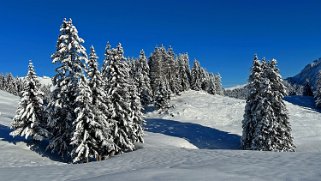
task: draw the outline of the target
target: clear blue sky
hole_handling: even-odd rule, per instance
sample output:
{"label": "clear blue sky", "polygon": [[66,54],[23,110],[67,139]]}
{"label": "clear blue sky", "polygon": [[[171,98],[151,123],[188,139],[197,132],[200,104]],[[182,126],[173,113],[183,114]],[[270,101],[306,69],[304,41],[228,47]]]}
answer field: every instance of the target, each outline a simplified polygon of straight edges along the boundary
{"label": "clear blue sky", "polygon": [[74,24],[77,28],[81,37],[86,41],[85,46],[88,50],[90,45],[94,45],[102,63],[104,47],[108,40],[114,47],[119,41],[123,44],[126,56],[137,57],[141,48],[149,55],[156,45],[172,46],[175,52],[189,52],[191,63],[196,57],[208,71],[221,73],[223,80],[223,85],[227,87],[238,84],[246,83],[251,65],[253,54],[258,53],[259,57],[274,58],[278,60],[283,77],[291,76],[297,73],[308,63],[321,56],[321,0],[315,0],[184,0],[114,0],[110,1],[96,0],[85,1],[81,0],[7,0],[0,3],[1,26],[0,31],[0,73],[12,72],[16,76],[22,76],[26,74],[28,60],[32,58],[38,75],[53,76],[55,67],[51,62],[50,55],[54,52],[60,26],[64,17],[72,18]]}

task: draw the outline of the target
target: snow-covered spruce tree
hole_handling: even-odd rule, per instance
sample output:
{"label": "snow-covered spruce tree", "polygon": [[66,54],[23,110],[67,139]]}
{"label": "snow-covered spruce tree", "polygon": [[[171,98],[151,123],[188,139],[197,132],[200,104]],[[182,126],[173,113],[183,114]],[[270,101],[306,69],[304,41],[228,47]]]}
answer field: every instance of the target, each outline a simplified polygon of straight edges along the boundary
{"label": "snow-covered spruce tree", "polygon": [[150,71],[145,54],[143,50],[141,50],[140,53],[139,59],[136,63],[136,70],[135,79],[137,79],[137,90],[139,94],[142,105],[145,106],[151,103],[152,99],[151,94],[152,96],[151,90],[149,74]]}
{"label": "snow-covered spruce tree", "polygon": [[210,78],[209,73],[203,68],[201,68],[201,78],[202,82],[201,86],[202,90],[206,91],[207,93],[209,88]]}
{"label": "snow-covered spruce tree", "polygon": [[10,73],[6,75],[6,78],[5,91],[10,93],[13,94],[14,94],[15,90],[15,80],[12,74]]}
{"label": "snow-covered spruce tree", "polygon": [[262,99],[260,104],[257,105],[257,110],[261,110],[261,118],[257,123],[255,131],[253,135],[253,139],[251,149],[257,150],[268,151],[294,151],[293,139],[291,135],[291,129],[289,121],[288,112],[285,103],[283,102],[283,98],[286,94],[284,86],[278,69],[276,66],[276,60],[273,59],[271,62],[265,62],[265,60],[262,64],[263,72],[263,81],[261,87],[261,95]]}
{"label": "snow-covered spruce tree", "polygon": [[180,87],[178,73],[178,65],[175,60],[175,54],[172,47],[169,47],[167,51],[166,53],[165,51],[165,60],[164,65],[165,70],[164,74],[168,83],[169,83],[169,86],[172,93],[177,94],[180,92]]}
{"label": "snow-covered spruce tree", "polygon": [[194,60],[194,64],[191,72],[191,89],[198,91],[202,89],[202,72],[199,62],[196,60]]}
{"label": "snow-covered spruce tree", "polygon": [[79,92],[80,80],[84,80],[84,72],[85,64],[88,60],[85,48],[83,46],[84,40],[79,37],[77,29],[72,23],[71,18],[68,22],[65,18],[60,29],[60,34],[57,41],[56,52],[52,55],[53,63],[57,65],[56,74],[52,80],[54,88],[51,97],[51,101],[48,106],[47,110],[49,113],[48,124],[52,137],[50,138],[50,142],[47,148],[53,151],[55,151],[64,158],[68,158],[73,148],[71,144],[71,138],[74,131],[73,122],[77,119],[78,115],[74,110],[76,109],[77,97]]}
{"label": "snow-covered spruce tree", "polygon": [[219,74],[215,75],[215,80],[216,94],[220,95],[224,95],[224,92],[221,80],[221,76],[222,75]]}
{"label": "snow-covered spruce tree", "polygon": [[253,64],[250,76],[249,75],[248,86],[249,94],[247,98],[246,103],[245,112],[243,117],[242,124],[243,131],[241,139],[241,145],[242,149],[249,150],[247,149],[252,149],[252,147],[253,135],[256,128],[256,125],[261,118],[261,114],[260,116],[261,111],[257,109],[257,105],[260,104],[261,99],[262,101],[261,92],[262,77],[263,72],[261,64],[256,55],[254,57]]}
{"label": "snow-covered spruce tree", "polygon": [[96,127],[101,127],[100,123],[96,122],[94,118],[91,93],[92,94],[90,87],[88,86],[88,82],[85,77],[81,77],[79,83],[77,87],[77,96],[75,102],[75,108],[74,112],[76,113],[76,118],[73,122],[71,145],[73,145],[73,148],[71,152],[71,156],[74,163],[80,163],[89,162],[89,158],[94,156],[98,154],[98,142],[103,141],[104,139],[100,130],[96,130]]}
{"label": "snow-covered spruce tree", "polygon": [[178,66],[180,82],[180,91],[186,91],[190,89],[190,72],[188,62],[188,55],[186,54],[180,54],[178,58]]}
{"label": "snow-covered spruce tree", "polygon": [[249,98],[248,98],[243,122],[242,149],[247,149],[267,151],[294,151],[293,139],[291,135],[291,128],[288,119],[288,112],[284,103],[283,98],[285,94],[285,89],[278,69],[276,66],[276,61],[272,60],[271,62],[262,61],[261,66],[258,66],[256,60],[254,63],[253,70],[250,79],[256,81],[251,81],[249,85],[250,91]]}
{"label": "snow-covered spruce tree", "polygon": [[25,88],[21,95],[22,95],[17,111],[17,113],[13,120],[11,127],[14,130],[10,133],[13,137],[18,136],[25,136],[25,139],[30,138],[37,141],[40,141],[48,137],[50,135],[46,129],[46,120],[44,119],[43,100],[43,93],[39,89],[40,84],[39,83],[32,63],[30,60],[28,68],[28,73],[25,79]]}
{"label": "snow-covered spruce tree", "polygon": [[162,111],[166,111],[170,106],[169,104],[170,98],[170,92],[169,87],[166,87],[166,83],[165,83],[162,81],[161,81],[158,87],[157,91],[155,95],[155,99],[154,104],[155,108]]}
{"label": "snow-covered spruce tree", "polygon": [[315,102],[316,107],[321,108],[321,71],[319,71],[317,81],[316,90],[314,94]]}
{"label": "snow-covered spruce tree", "polygon": [[129,58],[125,58],[127,59],[127,63],[129,68],[129,74],[132,79],[133,77],[133,79],[135,82],[136,85],[138,82],[138,78],[136,78],[138,69],[139,68],[135,65],[137,64],[137,60],[133,58],[127,57]]}
{"label": "snow-covered spruce tree", "polygon": [[140,142],[140,143],[144,143],[143,135],[144,137],[143,125],[145,121],[144,120],[142,110],[143,109],[142,106],[139,94],[137,90],[137,88],[135,84],[132,84],[129,88],[130,93],[131,109],[131,118],[133,122],[132,128],[133,127],[134,134],[130,135],[130,137],[133,143]]}
{"label": "snow-covered spruce tree", "polygon": [[164,80],[162,73],[163,56],[162,49],[158,47],[156,47],[150,58],[148,63],[150,70],[149,74],[150,76],[150,83],[153,97],[154,97],[161,81]]}
{"label": "snow-covered spruce tree", "polygon": [[303,96],[313,96],[313,93],[309,80],[307,79],[303,89]]}
{"label": "snow-covered spruce tree", "polygon": [[270,70],[269,68],[268,77],[271,82],[271,88],[274,94],[273,95],[271,103],[273,110],[274,114],[276,117],[275,123],[274,124],[275,128],[274,128],[277,132],[274,138],[274,144],[273,149],[277,151],[294,151],[295,146],[294,146],[293,142],[293,138],[291,134],[292,129],[290,124],[289,119],[288,111],[285,104],[283,100],[284,96],[286,96],[286,88],[283,84],[283,81],[278,68],[277,67],[277,61],[274,59],[272,59],[269,64]]}
{"label": "snow-covered spruce tree", "polygon": [[209,82],[208,93],[214,95],[216,94],[215,79],[215,77],[213,73],[212,72],[209,76]]}
{"label": "snow-covered spruce tree", "polygon": [[104,93],[101,75],[98,68],[97,61],[98,58],[95,52],[94,47],[91,47],[90,57],[88,64],[88,71],[89,83],[85,78],[80,81],[79,92],[77,98],[76,97],[77,105],[76,112],[78,116],[75,122],[74,121],[75,130],[73,134],[72,143],[75,146],[72,152],[73,162],[88,162],[89,158],[93,158],[95,157],[98,161],[110,153],[114,152],[115,147],[109,126],[108,118],[108,106],[106,105],[106,101],[107,97]]}
{"label": "snow-covered spruce tree", "polygon": [[107,80],[107,72],[108,62],[110,62],[111,57],[110,52],[111,54],[111,46],[109,42],[110,41],[108,41],[105,48],[105,55],[104,53],[105,57],[103,63],[103,65],[101,71],[102,76],[104,80],[103,80],[106,85],[107,81],[106,83]]}
{"label": "snow-covered spruce tree", "polygon": [[135,128],[132,126],[134,125],[132,117],[133,114],[131,108],[130,85],[131,87],[130,79],[128,63],[124,60],[122,44],[118,44],[117,48],[111,49],[109,53],[110,58],[107,64],[107,70],[106,74],[107,80],[107,88],[108,96],[112,104],[109,110],[111,114],[110,120],[115,120],[115,123],[112,128],[113,132],[114,142],[117,146],[115,153],[117,154],[122,152],[133,151],[135,148],[134,142],[132,140],[133,135],[135,135]]}

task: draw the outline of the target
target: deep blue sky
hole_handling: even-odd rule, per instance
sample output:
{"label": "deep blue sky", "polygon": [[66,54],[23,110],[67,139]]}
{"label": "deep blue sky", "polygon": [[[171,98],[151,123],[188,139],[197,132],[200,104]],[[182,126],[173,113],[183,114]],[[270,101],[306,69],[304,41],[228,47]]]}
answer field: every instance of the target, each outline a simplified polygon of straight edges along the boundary
{"label": "deep blue sky", "polygon": [[246,83],[251,65],[253,54],[258,53],[259,57],[274,58],[278,60],[283,77],[291,76],[297,73],[308,63],[321,56],[321,0],[315,0],[193,0],[161,0],[157,1],[149,0],[114,0],[110,1],[96,0],[85,1],[79,0],[8,0],[0,2],[0,15],[1,19],[0,38],[0,73],[12,72],[16,77],[25,75],[29,58],[33,60],[38,75],[53,75],[55,66],[51,62],[50,56],[55,50],[56,42],[59,32],[59,28],[64,17],[72,18],[74,24],[77,28],[80,36],[85,40],[85,46],[88,50],[90,45],[94,45],[102,63],[104,47],[108,40],[114,46],[121,41],[125,50],[125,56],[137,57],[141,48],[149,55],[156,45],[172,46],[175,52],[189,52],[191,65],[194,58],[198,59],[207,70],[213,72],[219,72],[223,78],[223,85],[227,87],[238,84]]}

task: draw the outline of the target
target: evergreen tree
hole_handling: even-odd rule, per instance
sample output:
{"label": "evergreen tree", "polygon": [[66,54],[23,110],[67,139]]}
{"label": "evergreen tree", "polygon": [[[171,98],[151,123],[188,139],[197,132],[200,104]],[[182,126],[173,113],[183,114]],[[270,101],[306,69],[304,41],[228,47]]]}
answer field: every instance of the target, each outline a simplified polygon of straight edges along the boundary
{"label": "evergreen tree", "polygon": [[194,90],[198,91],[202,89],[202,71],[199,63],[196,59],[194,62],[194,63],[191,73],[191,88]]}
{"label": "evergreen tree", "polygon": [[186,91],[190,89],[190,72],[188,62],[188,55],[186,54],[180,54],[178,60],[178,66],[180,82],[180,91]]}
{"label": "evergreen tree", "polygon": [[131,118],[133,121],[133,128],[134,134],[130,135],[130,137],[133,143],[137,142],[144,143],[144,139],[143,138],[144,134],[143,127],[144,122],[145,122],[143,117],[141,101],[136,87],[133,83],[129,88],[130,93],[131,109]]}
{"label": "evergreen tree", "polygon": [[68,22],[65,18],[60,29],[60,34],[57,41],[56,52],[52,55],[53,63],[57,65],[56,72],[57,73],[52,80],[54,89],[51,96],[51,101],[48,106],[49,117],[48,120],[48,125],[52,134],[48,148],[53,151],[57,151],[61,156],[69,156],[73,147],[71,144],[71,138],[74,131],[73,122],[77,119],[78,115],[74,112],[77,101],[76,99],[79,92],[80,80],[84,80],[84,73],[85,63],[88,61],[86,51],[82,44],[85,41],[79,37],[77,29],[72,23],[71,18]]}
{"label": "evergreen tree", "polygon": [[89,86],[86,77],[81,77],[79,82],[79,86],[77,88],[77,96],[75,102],[75,108],[74,112],[76,113],[76,118],[73,122],[73,131],[71,141],[71,145],[73,145],[73,149],[70,153],[74,163],[83,162],[89,162],[89,158],[94,155],[98,155],[98,142],[105,139],[102,136],[102,132],[97,131],[101,131],[96,129],[96,127],[101,127],[100,123],[94,120],[95,115],[93,114],[92,99],[91,95],[92,93]]}
{"label": "evergreen tree", "polygon": [[283,101],[283,97],[286,95],[285,88],[282,82],[282,79],[276,66],[276,60],[273,59],[271,62],[263,62],[263,74],[264,80],[261,88],[262,100],[257,109],[261,110],[262,117],[257,124],[254,134],[253,139],[252,145],[252,149],[256,150],[271,151],[294,151],[293,139],[291,135],[291,129],[289,121],[288,112],[285,104]]}
{"label": "evergreen tree", "polygon": [[109,127],[110,123],[108,121],[108,106],[106,102],[108,100],[103,90],[102,78],[100,72],[98,68],[97,60],[98,58],[95,52],[94,47],[91,48],[90,56],[88,66],[88,71],[89,83],[85,78],[80,82],[80,86],[78,96],[76,99],[78,101],[77,105],[76,112],[78,116],[75,123],[74,122],[75,130],[72,140],[72,144],[75,145],[74,149],[72,153],[74,163],[75,162],[87,162],[90,157],[94,157],[98,160],[107,155],[114,152],[115,148],[110,128]]}
{"label": "evergreen tree", "polygon": [[107,75],[106,73],[108,83],[107,88],[108,95],[112,105],[109,109],[111,115],[110,120],[114,120],[115,122],[112,128],[113,132],[114,141],[117,146],[115,153],[127,152],[128,151],[133,151],[135,147],[131,137],[135,134],[135,129],[133,125],[131,105],[130,94],[129,90],[131,85],[130,82],[129,69],[128,65],[124,59],[123,54],[123,49],[120,43],[116,49],[111,49],[109,55],[110,53],[110,58],[107,64]]}
{"label": "evergreen tree", "polygon": [[135,78],[137,79],[137,85],[138,91],[142,105],[145,106],[149,104],[152,100],[151,95],[152,94],[151,91],[149,73],[150,71],[145,54],[143,50],[141,50],[139,58],[139,60],[137,61]]}
{"label": "evergreen tree", "polygon": [[210,83],[210,78],[209,74],[205,69],[201,68],[201,79],[202,83],[201,86],[202,90],[206,91],[207,92],[208,92]]}
{"label": "evergreen tree", "polygon": [[178,66],[175,60],[175,54],[173,50],[174,49],[170,47],[166,53],[165,51],[165,61],[164,65],[165,70],[164,75],[165,76],[170,88],[171,92],[175,94],[178,94],[180,90],[178,75]]}
{"label": "evergreen tree", "polygon": [[154,97],[158,89],[159,85],[165,78],[163,78],[162,69],[163,56],[162,49],[158,47],[156,47],[150,58],[148,63],[150,70],[150,83],[153,97]]}
{"label": "evergreen tree", "polygon": [[216,94],[215,79],[215,78],[214,74],[211,73],[209,77],[209,82],[208,93],[214,95]]}
{"label": "evergreen tree", "polygon": [[106,83],[107,83],[106,80],[107,82],[108,62],[110,61],[111,57],[111,46],[109,42],[110,41],[108,41],[105,48],[105,54],[104,54],[105,56],[101,72],[103,78],[105,78],[105,80],[102,80]]}
{"label": "evergreen tree", "polygon": [[317,89],[315,93],[314,92],[315,98],[315,103],[316,107],[321,108],[321,71],[319,71],[317,81]]}
{"label": "evergreen tree", "polygon": [[260,89],[261,89],[262,77],[263,72],[261,64],[256,55],[255,56],[253,62],[252,70],[250,76],[249,75],[248,86],[249,94],[246,101],[246,105],[245,109],[244,118],[242,122],[243,134],[242,132],[241,143],[242,149],[248,150],[247,149],[252,149],[252,143],[254,131],[255,131],[257,122],[261,119],[260,115],[260,111],[257,111],[257,105],[260,104],[261,98],[262,100]]}
{"label": "evergreen tree", "polygon": [[221,77],[220,74],[216,74],[218,75],[215,75],[215,80],[216,94],[220,95],[224,95],[224,92],[221,81]]}
{"label": "evergreen tree", "polygon": [[166,111],[170,106],[169,107],[170,95],[170,91],[168,87],[166,87],[166,84],[162,82],[160,82],[159,86],[155,95],[155,99],[154,104],[156,109],[160,110],[164,110]]}
{"label": "evergreen tree", "polygon": [[243,126],[242,145],[243,149],[249,149],[267,151],[294,151],[293,139],[291,135],[291,130],[288,114],[283,98],[285,94],[285,88],[282,82],[282,79],[276,66],[276,62],[274,59],[270,62],[263,61],[260,68],[257,60],[255,60],[250,79],[250,94],[248,99],[243,122]]}
{"label": "evergreen tree", "polygon": [[13,120],[11,127],[14,130],[10,133],[13,137],[18,136],[25,136],[25,138],[30,138],[34,140],[40,141],[48,137],[50,135],[46,129],[46,120],[44,119],[43,100],[43,93],[39,89],[39,83],[32,63],[30,60],[29,64],[27,77],[25,79],[25,88],[21,95],[22,95],[17,111],[17,113]]}

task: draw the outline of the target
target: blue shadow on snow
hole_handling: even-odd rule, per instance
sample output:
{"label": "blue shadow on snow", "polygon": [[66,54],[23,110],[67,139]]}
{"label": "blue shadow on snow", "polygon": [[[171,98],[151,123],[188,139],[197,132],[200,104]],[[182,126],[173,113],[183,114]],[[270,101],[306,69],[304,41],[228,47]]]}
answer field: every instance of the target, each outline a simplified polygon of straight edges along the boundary
{"label": "blue shadow on snow", "polygon": [[192,123],[185,123],[171,120],[159,119],[146,119],[145,130],[151,132],[156,133],[160,133],[166,135],[182,138],[188,141],[200,149],[240,149],[240,136],[212,128]]}
{"label": "blue shadow on snow", "polygon": [[11,129],[7,126],[0,124],[0,139],[1,141],[5,141],[9,143],[11,143],[15,145],[19,142],[23,142],[33,151],[44,157],[46,157],[50,159],[55,161],[64,162],[64,161],[58,154],[54,153],[52,153],[48,150],[46,150],[46,148],[48,145],[49,144],[47,140],[42,141],[40,142],[36,142],[29,139],[25,139],[25,138],[20,136],[14,137],[13,137],[10,135]]}
{"label": "blue shadow on snow", "polygon": [[302,107],[307,108],[311,110],[318,111],[316,112],[321,112],[321,110],[316,107],[315,104],[314,98],[309,96],[288,96],[284,97],[284,100],[292,104],[297,105]]}

